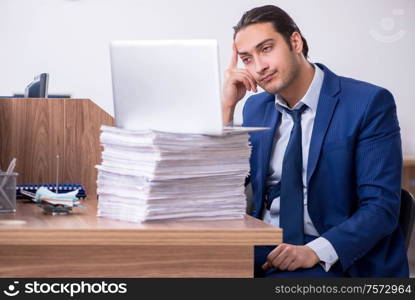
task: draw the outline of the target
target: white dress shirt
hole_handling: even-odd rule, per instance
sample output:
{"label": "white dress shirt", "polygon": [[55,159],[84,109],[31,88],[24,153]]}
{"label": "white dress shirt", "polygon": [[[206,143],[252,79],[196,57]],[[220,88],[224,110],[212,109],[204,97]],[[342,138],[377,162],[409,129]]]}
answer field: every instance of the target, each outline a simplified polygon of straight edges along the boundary
{"label": "white dress shirt", "polygon": [[[302,174],[303,182],[304,204],[304,234],[319,237],[307,244],[312,250],[319,256],[321,266],[328,272],[330,268],[338,259],[338,255],[330,242],[319,234],[310,218],[307,207],[307,170],[309,150],[312,132],[321,88],[323,83],[324,73],[319,67],[313,64],[315,70],[313,79],[305,95],[292,109],[297,109],[304,105],[308,107],[302,114],[301,118],[302,140],[303,169]],[[274,137],[273,150],[270,161],[267,185],[275,184],[279,182],[281,178],[282,166],[285,150],[287,146],[294,123],[291,116],[282,108],[278,106],[280,105],[290,109],[285,101],[277,94],[275,98],[276,108],[281,114],[281,120]],[[262,216],[263,221],[275,227],[279,227],[280,198],[278,197],[273,200],[270,210],[264,209]]]}

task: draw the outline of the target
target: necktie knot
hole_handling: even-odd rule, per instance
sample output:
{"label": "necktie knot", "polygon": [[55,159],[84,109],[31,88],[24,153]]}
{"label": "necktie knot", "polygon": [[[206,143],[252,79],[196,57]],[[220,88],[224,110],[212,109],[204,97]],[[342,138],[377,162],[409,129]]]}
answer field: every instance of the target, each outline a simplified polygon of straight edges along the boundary
{"label": "necktie knot", "polygon": [[300,108],[293,110],[287,108],[283,106],[279,106],[282,108],[291,116],[295,124],[296,123],[300,123],[301,119],[301,116],[303,112],[307,109],[307,105],[303,104]]}

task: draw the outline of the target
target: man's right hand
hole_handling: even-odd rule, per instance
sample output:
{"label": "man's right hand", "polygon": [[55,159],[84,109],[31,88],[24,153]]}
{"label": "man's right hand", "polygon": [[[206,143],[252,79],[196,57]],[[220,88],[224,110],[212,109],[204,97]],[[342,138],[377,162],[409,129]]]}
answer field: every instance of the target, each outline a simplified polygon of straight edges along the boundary
{"label": "man's right hand", "polygon": [[232,121],[235,107],[237,103],[244,97],[247,91],[257,92],[257,87],[256,82],[252,75],[246,70],[237,68],[238,56],[237,50],[235,44],[233,44],[233,52],[231,61],[229,66],[225,71],[223,91],[222,97],[223,119],[223,124],[225,125]]}

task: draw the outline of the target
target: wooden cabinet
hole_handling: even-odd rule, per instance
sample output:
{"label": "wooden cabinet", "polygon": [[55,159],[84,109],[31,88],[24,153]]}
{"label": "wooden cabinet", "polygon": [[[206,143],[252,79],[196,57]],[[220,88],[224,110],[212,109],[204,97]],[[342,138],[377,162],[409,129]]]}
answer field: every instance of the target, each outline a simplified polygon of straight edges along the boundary
{"label": "wooden cabinet", "polygon": [[96,172],[95,165],[101,162],[101,148],[99,143],[100,125],[113,125],[113,118],[89,99],[54,99],[32,98],[7,98],[0,100],[0,164],[3,170],[7,168],[8,164],[13,157],[17,158],[16,172],[19,173],[17,183],[43,183],[56,182],[57,172],[57,155],[59,155],[59,182],[79,183],[83,185],[88,195],[96,195]]}

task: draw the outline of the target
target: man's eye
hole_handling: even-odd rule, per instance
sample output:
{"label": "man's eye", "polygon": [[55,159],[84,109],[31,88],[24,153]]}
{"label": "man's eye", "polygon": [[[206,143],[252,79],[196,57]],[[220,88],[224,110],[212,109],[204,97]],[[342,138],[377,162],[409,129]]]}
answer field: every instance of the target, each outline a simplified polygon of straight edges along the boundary
{"label": "man's eye", "polygon": [[251,60],[250,58],[243,58],[242,61],[244,64],[248,64]]}
{"label": "man's eye", "polygon": [[268,52],[272,50],[272,46],[267,46],[263,48],[263,52]]}

